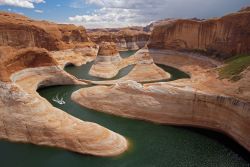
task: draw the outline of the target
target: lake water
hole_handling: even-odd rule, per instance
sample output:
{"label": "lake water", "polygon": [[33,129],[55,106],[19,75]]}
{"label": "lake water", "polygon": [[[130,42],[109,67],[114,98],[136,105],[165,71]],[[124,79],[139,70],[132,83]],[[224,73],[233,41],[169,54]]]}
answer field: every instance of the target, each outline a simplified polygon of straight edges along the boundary
{"label": "lake water", "polygon": [[[206,167],[222,166],[221,167],[249,166],[250,158],[250,154],[235,142],[226,136],[218,133],[202,129],[198,129],[181,127],[169,126],[161,125],[143,121],[128,119],[106,114],[85,108],[73,103],[70,99],[71,93],[83,87],[74,85],[70,86],[56,86],[44,88],[37,91],[53,105],[76,117],[85,121],[90,121],[95,122],[112,130],[126,137],[131,142],[131,149],[117,157],[98,157],[87,155],[83,155],[60,149],[47,147],[43,147],[30,144],[25,144],[13,143],[5,141],[0,141],[0,166],[3,167],[75,167],[161,167],[189,166]],[[175,79],[186,77],[182,72],[170,67],[160,66],[163,68],[168,69]],[[64,98],[66,104],[61,105],[51,100],[57,95]],[[76,70],[75,76],[83,75],[77,73],[87,73],[83,70]],[[126,56],[131,55],[131,52],[122,52]]]}

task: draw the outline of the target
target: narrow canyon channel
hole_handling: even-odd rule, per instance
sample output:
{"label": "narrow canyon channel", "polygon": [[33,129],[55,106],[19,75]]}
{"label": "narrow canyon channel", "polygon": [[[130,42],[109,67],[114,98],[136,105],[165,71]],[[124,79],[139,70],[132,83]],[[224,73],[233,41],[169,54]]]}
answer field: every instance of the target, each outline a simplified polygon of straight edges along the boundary
{"label": "narrow canyon channel", "polygon": [[[143,121],[128,119],[106,114],[82,107],[81,107],[70,100],[71,93],[85,86],[69,85],[71,86],[56,86],[43,88],[38,90],[40,95],[48,100],[54,106],[82,120],[87,121],[95,122],[126,137],[130,141],[130,146],[129,150],[120,156],[116,157],[98,157],[79,154],[55,148],[37,146],[30,144],[25,144],[13,143],[5,141],[0,141],[0,157],[1,165],[6,166],[16,166],[17,163],[19,167],[53,167],[57,166],[64,167],[75,166],[90,167],[155,167],[178,166],[227,166],[225,167],[237,166],[241,167],[250,165],[250,154],[230,138],[222,134],[208,130],[192,128],[161,125]],[[98,79],[87,75],[89,68],[90,70],[91,63],[79,67],[69,66],[65,68],[66,71],[80,78],[94,80]],[[158,66],[169,72],[172,76],[171,80],[188,77],[188,75],[174,68],[161,65]],[[115,79],[125,76],[133,67],[122,69]],[[52,100],[56,97],[64,100],[65,104],[59,104]],[[135,52],[130,51],[121,53],[121,57],[129,56]]]}

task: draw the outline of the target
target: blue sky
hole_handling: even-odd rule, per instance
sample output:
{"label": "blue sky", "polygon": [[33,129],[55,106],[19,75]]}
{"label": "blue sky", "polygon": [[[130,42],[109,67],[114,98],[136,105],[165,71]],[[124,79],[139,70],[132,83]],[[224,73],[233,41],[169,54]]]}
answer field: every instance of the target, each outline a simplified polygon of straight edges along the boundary
{"label": "blue sky", "polygon": [[70,23],[87,26],[87,28],[106,27],[118,27],[138,25],[146,25],[152,21],[167,18],[189,18],[194,17],[203,18],[218,17],[231,12],[238,11],[241,7],[250,5],[250,0],[173,0],[0,0],[0,10],[8,11],[23,14],[34,19],[47,20],[62,23]]}

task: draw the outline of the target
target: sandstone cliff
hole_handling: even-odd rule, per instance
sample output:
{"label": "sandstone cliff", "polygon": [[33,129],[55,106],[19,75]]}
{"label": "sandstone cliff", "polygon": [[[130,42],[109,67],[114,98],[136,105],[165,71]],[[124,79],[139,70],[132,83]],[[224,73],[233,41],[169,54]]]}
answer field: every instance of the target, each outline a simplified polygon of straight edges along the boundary
{"label": "sandstone cliff", "polygon": [[161,25],[155,27],[152,33],[149,44],[149,48],[154,48],[174,50],[178,50],[199,51],[205,52],[215,56],[218,58],[224,59],[233,55],[243,53],[250,53],[250,21],[250,11],[246,9],[239,12],[230,14],[220,18],[216,18],[202,21],[197,21],[192,19],[188,20],[179,19],[170,21],[165,24]]}
{"label": "sandstone cliff", "polygon": [[43,21],[38,21],[32,20],[24,16],[16,14],[4,12],[0,12],[0,46],[10,46],[18,48],[32,47],[36,47],[45,48],[48,50],[55,50],[72,48],[76,45],[80,45],[84,42],[89,42],[86,32],[85,28],[81,26],[80,27],[74,26],[76,25],[56,24],[51,22]]}
{"label": "sandstone cliff", "polygon": [[112,42],[116,43],[118,50],[137,50],[144,47],[148,41],[150,36],[150,33],[145,32],[140,29],[125,28],[123,29],[117,29],[113,30],[99,29],[94,31],[90,31],[88,34],[91,40],[96,43],[98,44],[102,42]]}
{"label": "sandstone cliff", "polygon": [[57,63],[48,52],[46,49],[36,48],[27,48],[18,50],[10,47],[0,47],[0,60],[1,58],[0,65],[0,80],[3,81],[10,81],[10,75],[17,71],[24,70],[22,69],[29,68],[38,67],[49,66],[53,66],[57,65]]}

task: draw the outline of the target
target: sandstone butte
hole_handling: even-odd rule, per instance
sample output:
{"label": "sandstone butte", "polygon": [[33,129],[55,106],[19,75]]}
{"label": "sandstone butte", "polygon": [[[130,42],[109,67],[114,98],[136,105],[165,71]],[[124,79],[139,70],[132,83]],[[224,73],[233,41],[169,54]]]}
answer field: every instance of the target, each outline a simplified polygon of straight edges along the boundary
{"label": "sandstone butte", "polygon": [[249,23],[250,15],[250,10],[247,8],[238,12],[230,14],[220,18],[215,18],[207,20],[200,20],[188,19],[190,20],[181,19],[165,21],[165,23],[160,25],[156,26],[152,32],[148,46],[150,48],[159,49],[163,49],[187,51],[195,51],[208,54],[219,59],[224,59],[236,54],[243,53],[250,53],[250,35],[250,21]]}
{"label": "sandstone butte", "polygon": [[[54,107],[45,99],[40,96],[36,91],[40,87],[54,85],[81,84],[87,84],[78,80],[64,71],[62,67],[68,64],[80,65],[93,60],[96,56],[98,47],[88,42],[84,28],[71,25],[59,25],[52,23],[41,21],[35,21],[19,15],[1,12],[0,17],[0,46],[0,66],[1,70],[0,75],[0,139],[16,142],[31,143],[35,144],[61,148],[84,154],[89,154],[101,156],[114,156],[122,153],[128,149],[128,142],[124,137],[97,124],[80,120]],[[49,52],[45,49],[57,51]],[[87,44],[81,42],[87,40]]]}
{"label": "sandstone butte", "polygon": [[151,56],[146,52],[145,53],[143,48],[137,52],[133,55],[127,58],[122,59],[119,53],[115,44],[115,43],[106,42],[102,42],[100,45],[99,51],[94,63],[89,72],[89,76],[90,75],[102,78],[112,78],[116,76],[121,69],[126,67],[130,65],[134,65],[133,69],[129,72],[127,76],[124,77],[117,80],[101,81],[87,81],[96,84],[113,84],[119,81],[126,80],[134,80],[140,82],[147,82],[158,81],[168,79],[170,78],[170,74],[166,72],[154,64],[154,62]]}
{"label": "sandstone butte", "polygon": [[129,28],[113,29],[101,29],[89,30],[88,34],[91,40],[92,41],[98,44],[99,44],[103,42],[113,42],[117,45],[117,49],[120,51],[129,50],[137,50],[143,48],[147,43],[149,39],[151,33],[143,31],[143,28],[137,28],[127,27]]}
{"label": "sandstone butte", "polygon": [[[191,78],[178,80],[170,82],[164,82],[142,85],[134,81],[125,81],[119,82],[112,86],[98,86],[81,89],[73,93],[71,97],[73,101],[83,106],[100,111],[121,116],[151,121],[166,124],[183,125],[199,127],[211,129],[225,133],[233,138],[248,150],[250,151],[250,129],[249,125],[250,121],[250,67],[246,68],[241,74],[241,79],[235,82],[224,79],[220,79],[217,68],[224,65],[216,59],[224,59],[235,54],[245,53],[249,53],[249,22],[250,17],[249,10],[245,10],[225,16],[221,18],[201,21],[187,20],[169,20],[167,24],[158,26],[154,29],[150,40],[148,54],[153,57],[155,62],[172,66],[190,74]],[[206,53],[206,55],[196,53],[197,49],[204,49],[207,53],[211,49],[216,50],[211,54]],[[184,50],[193,52],[180,52]]]}
{"label": "sandstone butte", "polygon": [[121,63],[122,58],[121,58],[116,46],[116,44],[111,42],[102,42],[99,49],[98,54],[95,60],[94,64],[91,68],[89,72],[89,76],[90,75],[102,78],[111,78],[115,77],[118,73],[120,69],[119,66],[120,61]]}

